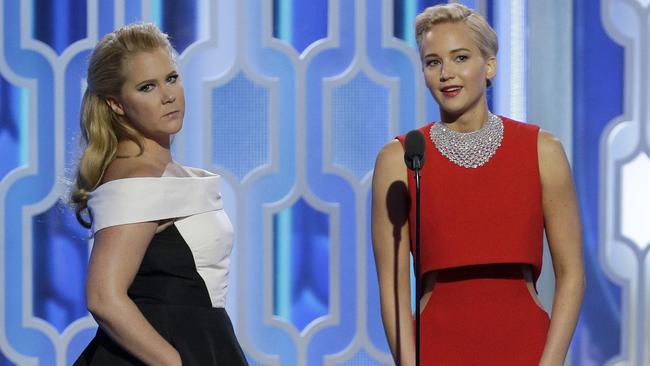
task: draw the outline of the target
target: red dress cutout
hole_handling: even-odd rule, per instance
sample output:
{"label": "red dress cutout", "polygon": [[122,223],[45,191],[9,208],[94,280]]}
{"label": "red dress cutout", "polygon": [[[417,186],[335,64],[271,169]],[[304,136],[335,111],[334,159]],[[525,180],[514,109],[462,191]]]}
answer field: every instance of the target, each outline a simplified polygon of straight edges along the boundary
{"label": "red dress cutout", "polygon": [[[549,324],[548,314],[536,304],[527,287],[521,268],[521,263],[532,265],[535,282],[542,267],[543,219],[541,184],[538,165],[537,142],[539,127],[501,117],[504,124],[504,135],[502,144],[486,164],[474,169],[459,167],[440,154],[429,137],[430,124],[420,129],[426,140],[426,161],[421,173],[421,276],[431,271],[438,270],[435,286],[421,316],[421,365],[537,365],[543,351]],[[412,201],[409,224],[412,238],[414,238],[415,193],[413,176],[409,173],[409,190]],[[398,136],[403,144],[405,136]]]}

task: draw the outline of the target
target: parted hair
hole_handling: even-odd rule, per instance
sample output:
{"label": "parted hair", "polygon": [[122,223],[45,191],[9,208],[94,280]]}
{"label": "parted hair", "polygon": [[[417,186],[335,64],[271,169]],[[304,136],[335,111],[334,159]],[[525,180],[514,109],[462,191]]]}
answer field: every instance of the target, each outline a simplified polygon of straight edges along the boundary
{"label": "parted hair", "polygon": [[174,54],[168,36],[151,23],[133,23],[120,28],[104,36],[95,47],[89,59],[87,75],[87,88],[82,99],[80,111],[80,125],[83,151],[79,161],[75,179],[75,184],[70,194],[70,202],[75,210],[76,217],[82,226],[89,228],[92,224],[92,213],[88,211],[88,195],[99,185],[108,166],[116,157],[118,141],[133,140],[140,148],[141,154],[143,149],[143,140],[141,134],[124,118],[116,114],[108,105],[107,98],[118,96],[125,81],[124,64],[133,55],[142,51],[152,51],[161,47]]}
{"label": "parted hair", "polygon": [[471,37],[476,43],[483,57],[497,56],[498,48],[498,42],[496,33],[481,14],[461,4],[453,3],[432,6],[427,8],[415,18],[415,33],[418,49],[421,49],[422,41],[425,35],[434,25],[447,22],[461,22],[468,26],[471,32]]}

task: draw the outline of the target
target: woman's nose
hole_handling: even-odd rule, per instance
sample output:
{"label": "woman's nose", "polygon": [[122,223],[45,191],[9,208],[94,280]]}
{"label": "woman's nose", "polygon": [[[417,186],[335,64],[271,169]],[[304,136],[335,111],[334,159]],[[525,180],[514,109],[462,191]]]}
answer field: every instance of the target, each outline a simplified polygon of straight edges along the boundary
{"label": "woman's nose", "polygon": [[165,90],[163,93],[163,97],[162,100],[163,104],[174,102],[176,98],[174,94],[169,90]]}
{"label": "woman's nose", "polygon": [[455,75],[451,67],[447,66],[446,66],[443,64],[440,69],[440,81],[446,81],[453,78]]}

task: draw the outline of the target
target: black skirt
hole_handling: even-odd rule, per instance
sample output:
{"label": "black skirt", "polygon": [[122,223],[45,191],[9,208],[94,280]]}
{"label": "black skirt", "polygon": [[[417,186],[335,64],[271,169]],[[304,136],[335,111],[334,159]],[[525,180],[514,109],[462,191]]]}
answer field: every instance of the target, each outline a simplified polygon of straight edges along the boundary
{"label": "black skirt", "polygon": [[[138,305],[154,328],[180,353],[183,366],[239,366],[248,364],[236,338],[229,316],[223,308],[206,308],[187,306],[149,305]],[[112,366],[145,365],[125,350],[99,328],[97,334],[75,362],[74,366],[92,365],[97,366]]]}
{"label": "black skirt", "polygon": [[[137,274],[127,293],[154,329],[179,352],[184,366],[239,366],[248,364],[236,338],[230,318],[223,307],[213,307],[204,281],[196,270],[196,265],[189,247],[175,226],[171,224],[169,228],[155,235],[146,252]],[[115,342],[100,328],[96,335],[73,365],[113,366],[142,365],[144,364]]]}

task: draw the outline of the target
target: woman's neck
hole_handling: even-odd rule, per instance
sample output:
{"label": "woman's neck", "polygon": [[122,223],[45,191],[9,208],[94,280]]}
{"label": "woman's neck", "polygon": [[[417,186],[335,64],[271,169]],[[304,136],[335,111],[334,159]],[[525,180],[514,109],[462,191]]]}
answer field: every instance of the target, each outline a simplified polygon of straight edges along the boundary
{"label": "woman's neck", "polygon": [[145,138],[144,141],[144,146],[145,152],[149,151],[152,157],[154,157],[158,160],[159,159],[162,161],[166,161],[168,162],[172,160],[171,150],[169,140],[162,144],[154,140],[149,139]]}
{"label": "woman's neck", "polygon": [[142,149],[136,142],[129,140],[122,140],[118,145],[117,155],[125,157],[137,157],[164,167],[172,161],[171,151],[168,144],[165,146],[153,140],[146,138],[142,138]]}
{"label": "woman's neck", "polygon": [[480,103],[479,105],[461,114],[456,115],[440,110],[441,120],[446,126],[448,128],[455,131],[464,133],[476,131],[482,128],[488,117],[488,109],[486,103]]}

